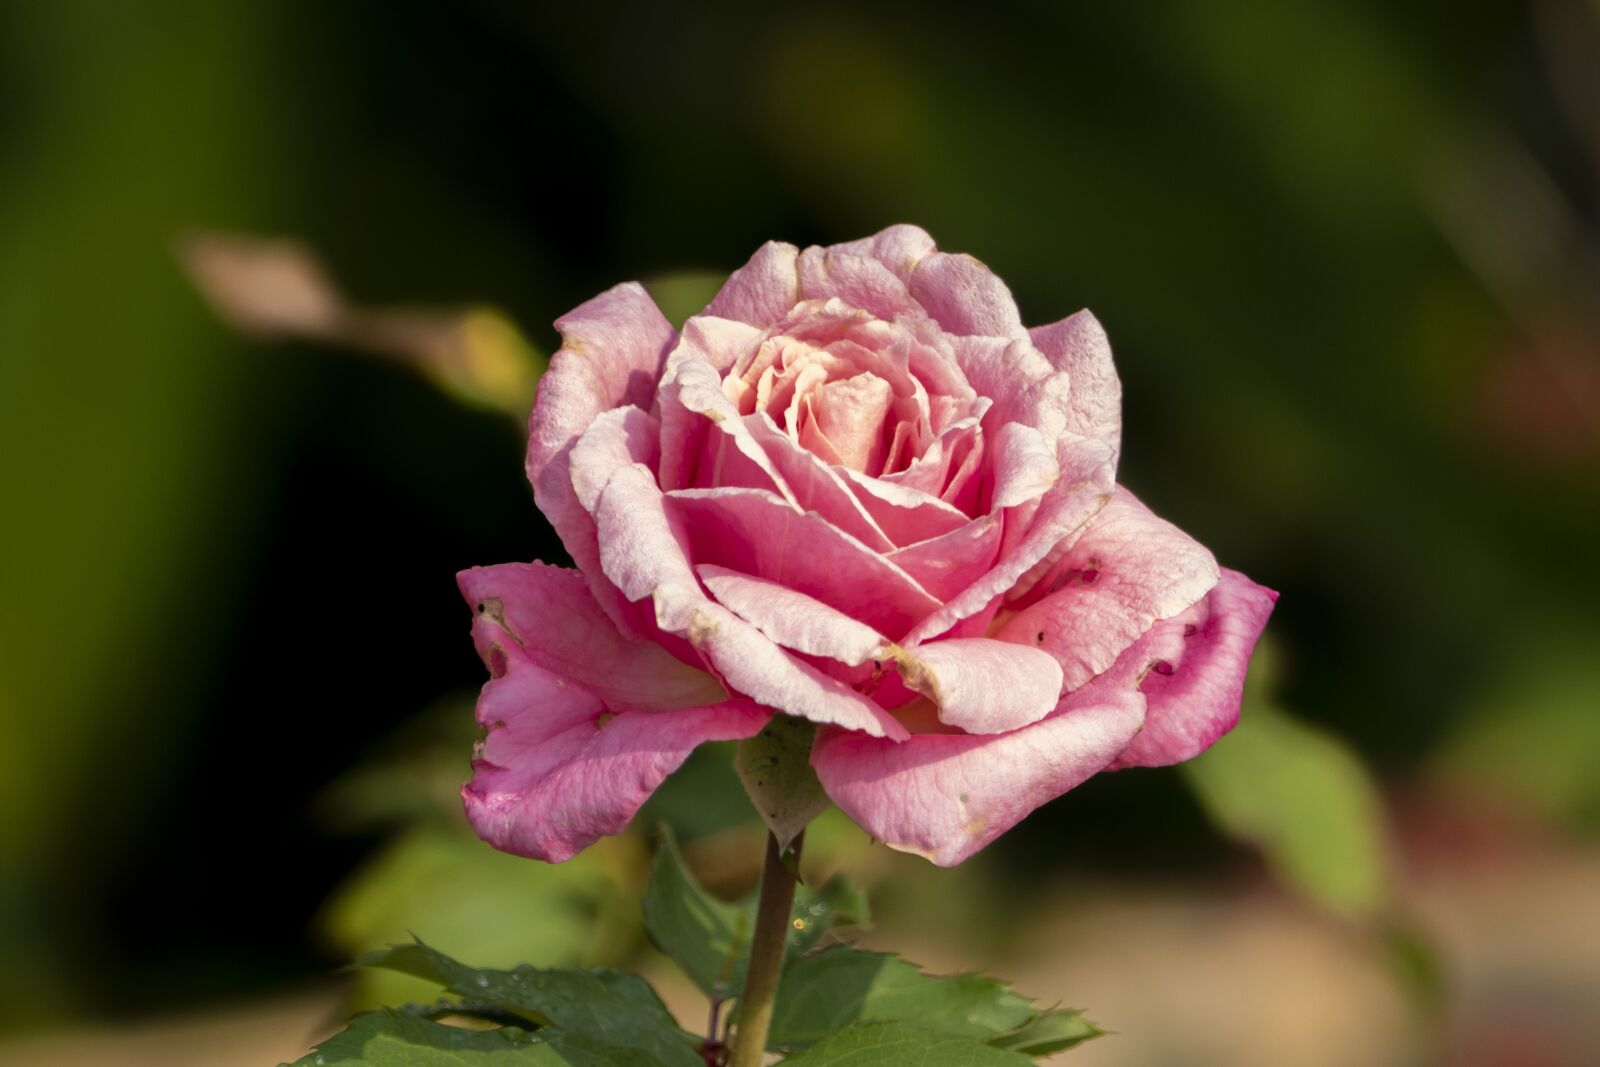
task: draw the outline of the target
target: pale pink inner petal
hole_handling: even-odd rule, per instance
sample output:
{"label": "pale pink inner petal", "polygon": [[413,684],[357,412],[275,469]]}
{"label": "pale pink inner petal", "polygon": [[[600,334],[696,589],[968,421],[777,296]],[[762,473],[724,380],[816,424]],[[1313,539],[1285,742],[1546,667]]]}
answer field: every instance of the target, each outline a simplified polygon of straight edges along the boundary
{"label": "pale pink inner petal", "polygon": [[785,648],[855,666],[883,655],[887,640],[870,627],[821,602],[784,586],[712,565],[702,565],[696,570],[707,588],[719,602],[758,628],[764,635]]}
{"label": "pale pink inner petal", "polygon": [[844,465],[856,471],[880,471],[887,451],[884,430],[884,421],[890,407],[891,393],[889,383],[869,372],[864,372],[853,377],[831,381],[815,389],[810,396],[812,417],[817,427],[830,443]]}

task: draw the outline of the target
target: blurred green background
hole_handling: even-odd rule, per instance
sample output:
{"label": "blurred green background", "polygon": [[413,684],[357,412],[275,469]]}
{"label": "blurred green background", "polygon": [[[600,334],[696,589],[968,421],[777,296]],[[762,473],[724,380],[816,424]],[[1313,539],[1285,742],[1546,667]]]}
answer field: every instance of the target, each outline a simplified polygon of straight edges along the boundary
{"label": "blurred green background", "polygon": [[[1448,1030],[1474,996],[1519,990],[1528,1034],[1552,1025],[1551,1063],[1595,1036],[1558,1009],[1599,989],[1595,968],[1478,986],[1414,872],[1444,869],[1502,879],[1537,863],[1568,863],[1592,889],[1600,797],[1600,7],[1586,0],[1408,5],[1318,0],[1006,5],[567,5],[281,0],[145,4],[44,0],[0,7],[0,486],[0,1036],[82,1027],[269,997],[327,974],[361,947],[415,930],[478,962],[626,959],[640,951],[634,907],[646,847],[641,833],[561,869],[506,860],[463,836],[451,795],[466,771],[470,696],[482,679],[452,575],[469,564],[562,556],[523,484],[517,421],[350,349],[406,350],[408,331],[261,341],[226,327],[179,265],[185,236],[212,231],[297,237],[364,307],[418,306],[452,338],[458,309],[490,307],[487,361],[529,369],[555,342],[551,319],[616,280],[643,277],[680,315],[763,241],[836,242],[906,220],[993,266],[1035,324],[1090,306],[1109,329],[1126,390],[1123,480],[1231,564],[1281,591],[1252,730],[1188,769],[1108,775],[1045,809],[959,873],[875,860],[839,826],[822,835],[839,864],[880,864],[881,917],[959,915],[976,943],[1006,944],[997,894],[1022,894],[1038,915],[1073,906],[1045,887],[1072,884],[1249,893],[1257,875],[1435,972]],[[697,760],[656,806],[711,866],[737,812],[716,754]],[[1506,890],[1536,913],[1538,887]],[[1070,995],[1094,1009],[1093,982]]]}

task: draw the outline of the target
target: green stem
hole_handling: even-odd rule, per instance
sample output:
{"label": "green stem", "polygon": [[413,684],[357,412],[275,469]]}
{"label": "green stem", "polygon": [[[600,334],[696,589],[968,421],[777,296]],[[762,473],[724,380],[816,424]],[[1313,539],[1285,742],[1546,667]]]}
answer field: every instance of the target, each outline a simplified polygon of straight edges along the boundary
{"label": "green stem", "polygon": [[[784,862],[775,837],[769,833],[757,913],[744,989],[740,999],[738,1021],[730,1067],[761,1067],[765,1058],[765,1046],[777,994],[796,886],[795,876]],[[797,838],[794,848],[797,867],[800,842]]]}

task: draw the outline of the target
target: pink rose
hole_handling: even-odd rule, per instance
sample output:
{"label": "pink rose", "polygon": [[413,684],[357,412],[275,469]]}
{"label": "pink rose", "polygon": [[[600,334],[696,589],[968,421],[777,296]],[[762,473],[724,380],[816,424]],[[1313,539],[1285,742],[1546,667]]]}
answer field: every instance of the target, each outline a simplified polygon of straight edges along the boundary
{"label": "pink rose", "polygon": [[1036,808],[1102,770],[1178,762],[1201,752],[1236,723],[1247,661],[1276,595],[1216,563],[1208,551],[1115,484],[1121,391],[1103,328],[1086,310],[1047,327],[1025,329],[1006,285],[973,257],[939,252],[920,228],[895,225],[872,238],[825,248],[768,243],[731,277],[710,305],[676,332],[637,283],[618,285],[557,320],[564,342],[539,386],[526,465],[537,498],[578,568],[515,563],[462,572],[459,585],[476,612],[474,639],[492,674],[476,709],[485,731],[464,796],[472,826],[498,849],[557,862],[625,826],[648,795],[702,742],[753,736],[776,710],[820,723],[811,763],[830,797],[874,837],[947,866],[962,861]]}

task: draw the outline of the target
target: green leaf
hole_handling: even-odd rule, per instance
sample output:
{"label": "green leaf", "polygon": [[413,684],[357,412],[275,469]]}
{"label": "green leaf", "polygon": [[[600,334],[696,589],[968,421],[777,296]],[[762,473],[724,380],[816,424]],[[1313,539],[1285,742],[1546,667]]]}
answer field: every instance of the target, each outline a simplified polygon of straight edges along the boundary
{"label": "green leaf", "polygon": [[315,1050],[295,1062],[294,1067],[335,1067],[355,1065],[370,1067],[599,1067],[644,1067],[635,1050],[609,1048],[585,1038],[553,1030],[535,1033],[512,1027],[484,1030],[470,1030],[444,1025],[396,1009],[382,1009],[353,1018],[345,1030],[318,1045]]}
{"label": "green leaf", "polygon": [[780,851],[786,852],[795,839],[814,818],[827,808],[830,802],[810,764],[810,754],[816,726],[807,720],[780,714],[774,716],[758,734],[740,742],[735,759],[735,767],[741,782],[760,816],[777,840]]}
{"label": "green leaf", "polygon": [[394,947],[366,956],[362,965],[391,969],[432,981],[468,1001],[510,1011],[537,1026],[550,1026],[597,1041],[606,1046],[636,1050],[663,1067],[696,1067],[703,1062],[693,1049],[694,1038],[684,1033],[651,987],[639,976],[608,969],[580,970],[543,970],[524,965],[509,971],[470,968],[418,942]]}
{"label": "green leaf", "polygon": [[991,1038],[989,1042],[993,1046],[1018,1052],[1035,1057],[1041,1057],[1076,1046],[1084,1041],[1101,1036],[1106,1033],[1077,1011],[1069,1009],[1052,1009],[1041,1013],[1020,1028]]}
{"label": "green leaf", "polygon": [[[731,998],[742,988],[756,906],[755,893],[738,902],[721,901],[701,887],[686,868],[674,837],[664,830],[655,858],[651,880],[643,902],[646,930],[657,947],[676,962],[707,995],[715,999]],[[798,886],[786,948],[791,953],[803,952],[814,946],[831,925],[863,924],[869,920],[865,897],[848,878],[840,875],[816,890]]]}
{"label": "green leaf", "polygon": [[784,1060],[783,1064],[801,1067],[962,1067],[1031,1067],[1032,1061],[1020,1053],[993,1047],[973,1038],[941,1033],[891,1022],[849,1027],[829,1036],[805,1051]]}
{"label": "green leaf", "polygon": [[1228,834],[1259,846],[1278,875],[1322,903],[1345,914],[1371,916],[1385,905],[1386,879],[1380,802],[1374,785],[1362,763],[1344,743],[1265,704],[1248,699],[1239,726],[1207,752],[1182,766],[1183,773],[1211,818]]}
{"label": "green leaf", "polygon": [[793,958],[784,969],[768,1041],[772,1047],[804,1047],[852,1024],[896,1021],[915,1027],[986,1040],[1019,1029],[1034,1020],[1037,1013],[1031,1001],[1016,994],[997,980],[974,974],[942,977],[925,974],[914,964],[894,956],[837,945],[814,955]]}

